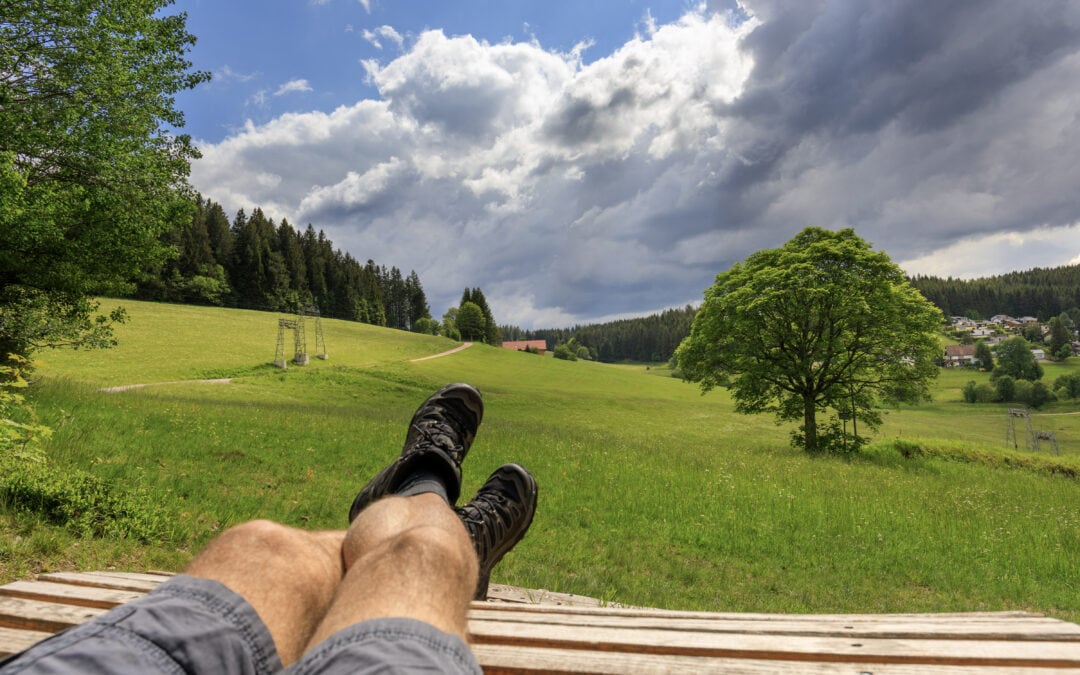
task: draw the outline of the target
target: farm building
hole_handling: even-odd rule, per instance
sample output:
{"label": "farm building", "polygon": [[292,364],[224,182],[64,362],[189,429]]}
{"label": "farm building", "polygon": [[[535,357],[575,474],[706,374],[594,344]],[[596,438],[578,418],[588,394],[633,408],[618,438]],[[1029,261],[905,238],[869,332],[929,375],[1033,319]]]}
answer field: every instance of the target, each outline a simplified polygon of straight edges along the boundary
{"label": "farm building", "polygon": [[546,340],[541,339],[539,340],[507,341],[502,342],[502,347],[508,349],[519,351],[525,351],[528,349],[535,349],[539,354],[543,355],[546,350]]}

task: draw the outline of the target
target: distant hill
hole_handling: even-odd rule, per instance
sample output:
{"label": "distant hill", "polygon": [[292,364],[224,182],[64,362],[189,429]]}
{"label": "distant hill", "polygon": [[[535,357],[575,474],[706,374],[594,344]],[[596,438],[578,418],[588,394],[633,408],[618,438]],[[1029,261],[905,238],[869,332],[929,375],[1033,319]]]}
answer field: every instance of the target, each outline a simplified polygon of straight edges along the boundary
{"label": "distant hill", "polygon": [[606,323],[582,325],[561,329],[524,330],[514,326],[500,326],[504,340],[546,339],[549,349],[567,342],[572,338],[589,349],[593,359],[605,362],[634,361],[645,362],[659,362],[669,360],[682,340],[689,333],[696,309],[689,305],[682,308],[671,309],[645,317],[620,320]]}
{"label": "distant hill", "polygon": [[966,280],[928,276],[915,276],[909,280],[926,298],[940,308],[946,316],[960,315],[972,318],[988,318],[996,314],[1006,314],[1014,316],[1034,316],[1043,321],[1066,312],[1075,318],[1080,317],[1080,264],[1053,268],[1038,268],[979,279]]}

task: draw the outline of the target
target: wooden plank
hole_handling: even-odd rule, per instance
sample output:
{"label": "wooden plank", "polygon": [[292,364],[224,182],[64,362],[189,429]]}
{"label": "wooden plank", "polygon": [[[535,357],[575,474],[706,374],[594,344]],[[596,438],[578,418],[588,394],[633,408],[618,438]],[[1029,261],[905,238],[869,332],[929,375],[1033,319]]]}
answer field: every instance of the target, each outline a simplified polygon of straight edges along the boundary
{"label": "wooden plank", "polygon": [[108,609],[143,596],[142,592],[118,590],[43,581],[16,581],[0,587],[0,596],[24,598],[65,604]]}
{"label": "wooden plank", "polygon": [[[956,665],[907,664],[803,662],[713,657],[699,657],[601,652],[513,647],[498,645],[473,645],[472,649],[486,675],[558,673],[583,673],[613,675],[632,673],[645,675],[677,673],[749,675],[771,675],[775,673],[794,672],[810,675],[831,675],[838,673],[885,675],[946,675],[957,672]],[[1047,675],[1061,673],[1075,673],[1075,669],[998,667],[980,666],[977,671],[982,675]]]}
{"label": "wooden plank", "polygon": [[55,632],[84,622],[107,611],[99,608],[83,607],[20,598],[0,597],[0,626],[50,632]]}
{"label": "wooden plank", "polygon": [[881,618],[898,619],[909,618],[933,621],[959,619],[1000,619],[1041,617],[1045,615],[1022,611],[931,613],[842,614],[782,614],[723,612],[711,612],[632,607],[628,608],[589,606],[555,606],[540,604],[511,604],[483,601],[473,601],[470,607],[478,609],[498,609],[513,612],[571,614],[587,616],[601,616],[605,615],[674,618],[695,618],[704,616],[721,619],[745,619],[767,621],[818,621],[822,619],[851,619],[862,618],[875,620]]}
{"label": "wooden plank", "polygon": [[150,582],[158,584],[168,580],[171,576],[152,573],[125,572],[107,571],[97,571],[92,573],[94,574],[111,578],[138,581]]}
{"label": "wooden plank", "polygon": [[52,635],[52,633],[39,631],[17,629],[0,626],[0,658],[22,651]]}
{"label": "wooden plank", "polygon": [[470,610],[469,619],[519,623],[576,626],[585,625],[589,628],[661,629],[661,630],[780,635],[798,635],[843,637],[914,638],[1014,640],[1071,640],[1080,642],[1080,626],[1051,618],[1032,616],[1022,618],[1002,617],[952,617],[869,616],[827,617],[816,619],[772,617],[767,620],[747,620],[742,617],[701,614],[675,617],[643,615],[635,612],[595,613],[544,611],[534,612],[475,606]]}
{"label": "wooden plank", "polygon": [[469,624],[470,635],[474,643],[596,651],[724,658],[746,658],[789,661],[818,661],[926,664],[947,664],[961,666],[991,666],[1080,668],[1080,642],[915,639],[845,638],[790,635],[724,634],[656,629],[630,629],[567,625],[529,624],[501,621],[471,620]]}
{"label": "wooden plank", "polygon": [[44,573],[37,576],[39,580],[110,589],[134,591],[146,593],[160,585],[161,581],[141,581],[106,575],[96,572],[57,572],[53,573]]}

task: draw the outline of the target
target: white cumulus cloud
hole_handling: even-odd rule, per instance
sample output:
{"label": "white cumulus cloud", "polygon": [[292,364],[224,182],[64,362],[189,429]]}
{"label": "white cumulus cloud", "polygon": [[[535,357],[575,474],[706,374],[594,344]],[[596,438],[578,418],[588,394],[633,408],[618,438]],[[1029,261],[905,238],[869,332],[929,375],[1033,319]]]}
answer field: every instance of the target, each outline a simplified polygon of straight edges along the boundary
{"label": "white cumulus cloud", "polygon": [[404,48],[404,37],[400,34],[392,27],[388,25],[383,25],[374,30],[364,29],[362,33],[362,38],[378,49],[383,49],[383,41],[387,40],[394,43],[399,51]]}
{"label": "white cumulus cloud", "polygon": [[294,79],[280,85],[274,93],[274,96],[281,96],[293,93],[302,93],[312,91],[312,88],[306,79]]}
{"label": "white cumulus cloud", "polygon": [[289,113],[205,147],[191,174],[194,185],[230,210],[260,206],[271,216],[317,227],[356,257],[418,271],[435,314],[457,301],[462,287],[481,286],[498,320],[538,327],[646,312],[698,300],[717,272],[759,248],[778,246],[804,226],[851,227],[916,273],[959,265],[964,249],[982,251],[964,269],[1062,265],[1080,254],[1076,223],[1080,222],[1080,124],[1080,5],[1062,0],[1023,6],[1004,0],[977,4],[834,0],[793,4],[746,0],[735,13],[717,13],[700,6],[662,26],[645,13],[645,30],[609,54],[586,64],[581,47],[566,53],[546,49],[535,40],[497,43],[430,30],[406,41],[385,25],[367,38],[405,50],[387,63],[363,63],[378,96],[326,112]]}

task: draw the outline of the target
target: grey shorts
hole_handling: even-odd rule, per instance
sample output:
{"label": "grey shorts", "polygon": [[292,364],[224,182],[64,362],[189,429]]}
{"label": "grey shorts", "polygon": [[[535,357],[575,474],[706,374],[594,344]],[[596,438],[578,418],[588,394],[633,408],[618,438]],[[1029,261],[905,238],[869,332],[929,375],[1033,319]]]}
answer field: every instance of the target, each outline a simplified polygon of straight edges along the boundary
{"label": "grey shorts", "polygon": [[[222,673],[252,675],[284,671],[267,628],[250,605],[243,598],[216,581],[178,575],[144,597],[118,607],[86,623],[45,640],[0,666],[2,674],[27,673],[141,673]],[[335,633],[290,667],[287,673],[386,673],[390,672],[481,673],[479,664],[463,640],[415,619],[389,618],[361,622]]]}

